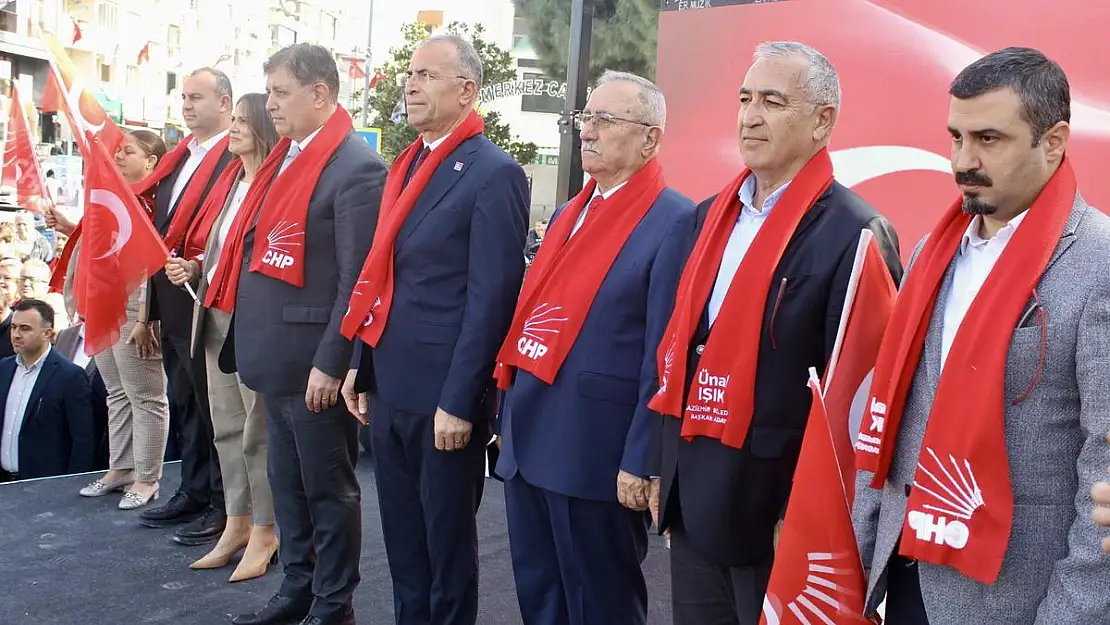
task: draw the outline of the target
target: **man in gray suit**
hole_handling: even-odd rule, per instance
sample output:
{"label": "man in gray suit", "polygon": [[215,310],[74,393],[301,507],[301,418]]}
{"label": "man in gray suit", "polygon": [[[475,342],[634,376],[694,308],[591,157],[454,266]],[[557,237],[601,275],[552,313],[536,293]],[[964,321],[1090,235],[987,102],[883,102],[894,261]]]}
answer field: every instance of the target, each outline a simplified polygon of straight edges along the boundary
{"label": "man in gray suit", "polygon": [[962,195],[915,251],[880,352],[864,425],[857,444],[859,466],[854,513],[856,535],[869,579],[865,610],[871,615],[886,594],[889,623],[1045,625],[1105,623],[1110,613],[1110,561],[1100,551],[1097,531],[1090,520],[1090,489],[1110,465],[1110,449],[1102,439],[1110,425],[1110,254],[1110,219],[1082,200],[1067,155],[1071,96],[1062,68],[1033,49],[1007,48],[976,61],[952,81],[948,129],[952,137],[952,168]]}
{"label": "man in gray suit", "polygon": [[[352,344],[339,333],[353,288],[373,238],[386,170],[382,159],[354,132],[349,115],[337,103],[339,81],[335,60],[326,48],[299,43],[279,51],[266,62],[268,108],[282,139],[264,162],[240,211],[252,220],[240,223],[245,232],[240,250],[235,250],[233,227],[211,288],[216,306],[234,310],[233,327],[224,347],[233,346],[236,366],[244,384],[262,395],[267,411],[268,462],[285,579],[276,595],[258,612],[237,616],[233,623],[260,625],[302,621],[306,625],[346,625],[355,623],[350,599],[359,581],[358,567],[361,545],[360,490],[354,470],[358,452],[357,424],[336,401],[351,358]],[[237,289],[220,277],[224,262],[238,265]],[[264,195],[255,195],[254,185],[266,185]]]}

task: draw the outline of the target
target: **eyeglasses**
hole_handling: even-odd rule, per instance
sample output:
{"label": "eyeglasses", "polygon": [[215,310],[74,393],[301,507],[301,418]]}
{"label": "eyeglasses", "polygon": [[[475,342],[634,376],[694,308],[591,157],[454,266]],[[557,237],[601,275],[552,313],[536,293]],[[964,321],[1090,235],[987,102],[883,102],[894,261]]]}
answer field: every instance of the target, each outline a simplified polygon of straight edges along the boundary
{"label": "eyeglasses", "polygon": [[581,111],[573,111],[572,116],[573,122],[576,130],[581,131],[584,125],[591,123],[599,130],[610,128],[620,123],[625,123],[637,125],[650,128],[655,125],[639,121],[620,117],[605,112],[593,113]]}
{"label": "eyeglasses", "polygon": [[470,80],[470,78],[460,75],[441,75],[435,74],[426,70],[418,70],[414,72],[410,71],[397,74],[396,82],[399,87],[405,86],[409,80],[413,80],[418,84],[425,84],[432,80],[442,80],[455,79]]}

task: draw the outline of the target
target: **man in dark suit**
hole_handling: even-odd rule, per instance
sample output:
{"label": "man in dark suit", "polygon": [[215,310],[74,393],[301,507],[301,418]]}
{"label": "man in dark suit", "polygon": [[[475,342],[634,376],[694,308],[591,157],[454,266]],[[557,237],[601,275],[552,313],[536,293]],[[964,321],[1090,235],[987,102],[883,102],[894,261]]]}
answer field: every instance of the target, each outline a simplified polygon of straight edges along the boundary
{"label": "man in dark suit", "polygon": [[[364,340],[345,382],[344,397],[353,413],[370,424],[384,539],[393,582],[396,620],[399,625],[472,625],[476,620],[478,577],[476,516],[485,480],[485,449],[490,440],[497,395],[492,378],[495,359],[511,320],[524,269],[524,248],[529,200],[526,178],[520,166],[482,135],[483,123],[473,110],[482,81],[482,64],[471,43],[455,36],[433,36],[415,50],[404,89],[409,121],[422,135],[392,165],[374,245],[363,272],[344,330]],[[373,410],[366,408],[366,391],[373,396]]]}
{"label": "man in dark suit", "polygon": [[25,299],[16,305],[12,321],[12,341],[16,354],[0,361],[0,400],[3,410],[0,421],[0,482],[93,471],[96,447],[89,385],[83,370],[67,360],[50,347],[54,330],[54,310],[41,300]]}
{"label": "man in dark suit", "polygon": [[694,203],[664,186],[662,168],[656,161],[666,121],[665,97],[653,83],[632,74],[605,72],[575,122],[581,131],[583,168],[593,179],[575,199],[555,213],[549,232],[527,276],[513,324],[501,351],[499,376],[504,386],[517,368],[497,428],[502,438],[497,474],[504,479],[512,557],[520,609],[526,625],[644,625],[647,615],[647,589],[641,566],[647,552],[649,479],[658,474],[658,461],[650,455],[650,442],[657,419],[647,405],[657,391],[656,350],[671,312],[686,245],[693,229]]}
{"label": "man in dark suit", "polygon": [[[373,237],[386,167],[378,155],[353,130],[349,115],[337,104],[339,80],[334,57],[322,46],[299,44],[280,50],[266,62],[268,107],[282,140],[264,164],[252,185],[268,185],[260,195],[249,194],[240,210],[245,216],[242,250],[234,250],[234,226],[219,264],[238,273],[237,293],[231,293],[219,270],[209,291],[218,307],[234,305],[233,335],[225,344],[233,346],[236,366],[244,384],[261,394],[266,405],[270,479],[277,523],[281,536],[280,555],[285,577],[276,595],[260,611],[235,617],[235,624],[284,623],[302,618],[305,625],[354,624],[351,596],[358,583],[361,540],[360,489],[354,470],[358,455],[357,424],[336,401],[351,358],[352,344],[339,332],[351,293]],[[264,197],[256,210],[253,198]]]}
{"label": "man in dark suit", "polygon": [[[182,480],[179,489],[165,505],[149,509],[140,514],[140,523],[149,527],[164,527],[186,523],[175,532],[173,539],[183,545],[201,545],[217,540],[226,524],[219,464],[214,445],[203,355],[189,356],[193,301],[186,291],[171,284],[161,270],[152,280],[148,293],[151,320],[160,320],[163,359],[168,381],[171,425],[180,435]],[[192,134],[183,145],[163,158],[163,163],[145,183],[154,185],[155,225],[172,252],[180,252],[184,232],[232,155],[227,149],[227,136],[233,104],[230,79],[218,69],[201,68],[188,75],[183,84],[183,116]]]}
{"label": "man in dark suit", "polygon": [[85,325],[83,320],[77,319],[74,324],[57,334],[54,347],[64,358],[80,367],[85,371],[90,387],[96,452],[93,470],[107,469],[109,455],[107,426],[108,420],[107,393],[106,386],[93,358],[85,354]]}
{"label": "man in dark suit", "polygon": [[841,91],[836,71],[825,57],[808,46],[791,42],[762,43],[740,90],[739,141],[747,170],[719,195],[702,203],[697,210],[696,236],[680,283],[675,311],[662,344],[661,391],[651,405],[663,413],[661,429],[661,493],[653,493],[653,506],[661,507],[660,531],[670,531],[673,610],[675,625],[757,625],[774,557],[774,531],[785,510],[809,410],[808,367],[823,369],[832,351],[861,228],[871,228],[896,282],[901,274],[896,238],[888,223],[856,194],[835,182],[826,146],[836,120]]}

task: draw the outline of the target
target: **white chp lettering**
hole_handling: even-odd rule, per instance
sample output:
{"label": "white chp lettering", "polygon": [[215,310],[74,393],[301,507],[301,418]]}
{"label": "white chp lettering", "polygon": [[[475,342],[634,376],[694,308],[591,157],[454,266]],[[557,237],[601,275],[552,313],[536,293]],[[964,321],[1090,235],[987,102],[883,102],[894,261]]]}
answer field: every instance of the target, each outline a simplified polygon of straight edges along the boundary
{"label": "white chp lettering", "polygon": [[[964,459],[962,465],[949,453],[951,471],[941,460],[933,449],[928,446],[924,449],[935,465],[929,468],[923,460],[918,462],[918,476],[912,485],[930,498],[917,510],[910,510],[907,514],[907,523],[914,532],[916,539],[959,550],[965,548],[972,536],[968,525],[977,510],[985,506],[985,502],[969,461]],[[927,483],[922,476],[929,478]]]}
{"label": "white chp lettering", "polygon": [[293,240],[303,233],[296,228],[300,225],[295,222],[291,223],[281,219],[271,230],[267,237],[268,247],[261,260],[262,263],[269,265],[278,269],[287,269],[295,263],[295,259],[290,248],[301,246],[301,242]]}
{"label": "white chp lettering", "polygon": [[553,306],[545,302],[536,307],[525,322],[520,337],[517,342],[517,348],[519,353],[529,359],[535,361],[540,359],[550,351],[546,340],[556,337],[560,331],[558,326],[568,320],[563,314],[562,306]]}

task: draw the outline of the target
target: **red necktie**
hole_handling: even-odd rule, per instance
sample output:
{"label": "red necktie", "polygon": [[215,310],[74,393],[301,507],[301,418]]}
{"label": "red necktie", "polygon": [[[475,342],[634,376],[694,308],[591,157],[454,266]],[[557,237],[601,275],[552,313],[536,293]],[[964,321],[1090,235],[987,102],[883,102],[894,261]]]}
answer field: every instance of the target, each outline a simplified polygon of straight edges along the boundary
{"label": "red necktie", "polygon": [[604,199],[601,195],[597,195],[592,199],[587,207],[586,212],[579,230],[580,231],[586,228],[591,222],[595,221],[598,215],[603,209]]}

